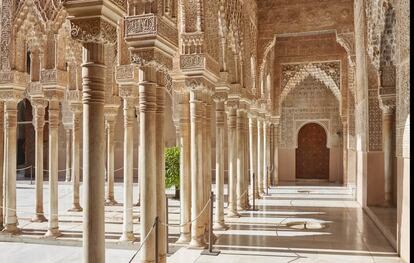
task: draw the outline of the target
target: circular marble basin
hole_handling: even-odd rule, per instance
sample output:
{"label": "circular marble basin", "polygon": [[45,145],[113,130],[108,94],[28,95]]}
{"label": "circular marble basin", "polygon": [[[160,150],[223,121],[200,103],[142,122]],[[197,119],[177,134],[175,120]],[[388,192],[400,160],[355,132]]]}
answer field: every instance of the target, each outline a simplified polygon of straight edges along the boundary
{"label": "circular marble basin", "polygon": [[294,229],[306,230],[307,229],[313,230],[318,229],[322,229],[326,227],[326,225],[322,223],[314,222],[304,222],[300,221],[302,222],[290,222],[285,225],[288,227]]}

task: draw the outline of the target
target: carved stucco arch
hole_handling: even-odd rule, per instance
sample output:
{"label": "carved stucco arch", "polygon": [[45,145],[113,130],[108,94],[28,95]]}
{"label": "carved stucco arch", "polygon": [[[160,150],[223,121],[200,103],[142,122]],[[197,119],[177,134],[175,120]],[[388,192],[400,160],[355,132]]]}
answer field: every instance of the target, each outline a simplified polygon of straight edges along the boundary
{"label": "carved stucco arch", "polygon": [[[276,34],[273,39],[268,42],[265,46],[263,56],[262,62],[260,63],[259,70],[259,86],[262,86],[262,84],[264,81],[264,73],[266,65],[268,61],[268,56],[274,47],[276,43]],[[260,96],[262,95],[261,93]]]}
{"label": "carved stucco arch", "polygon": [[302,83],[302,82],[306,77],[311,76],[320,81],[329,89],[330,89],[340,104],[341,104],[341,95],[340,91],[338,87],[332,78],[319,68],[311,64],[306,65],[298,72],[292,77],[289,80],[286,85],[283,89],[279,101],[279,113],[281,110],[282,104],[283,102],[291,91]]}

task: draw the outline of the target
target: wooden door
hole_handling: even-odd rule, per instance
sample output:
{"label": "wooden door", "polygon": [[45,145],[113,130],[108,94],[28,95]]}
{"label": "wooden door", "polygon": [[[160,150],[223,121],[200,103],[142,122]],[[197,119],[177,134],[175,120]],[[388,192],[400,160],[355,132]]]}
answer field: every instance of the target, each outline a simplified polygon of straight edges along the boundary
{"label": "wooden door", "polygon": [[296,179],[329,179],[329,150],[327,147],[327,136],[323,127],[315,123],[310,123],[303,126],[298,133],[298,147],[296,150]]}

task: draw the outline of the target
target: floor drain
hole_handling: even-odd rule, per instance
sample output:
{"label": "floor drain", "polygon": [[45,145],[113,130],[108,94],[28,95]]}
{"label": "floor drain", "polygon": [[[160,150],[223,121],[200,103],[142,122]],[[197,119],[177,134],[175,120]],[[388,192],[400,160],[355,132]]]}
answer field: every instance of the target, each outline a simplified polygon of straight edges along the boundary
{"label": "floor drain", "polygon": [[294,229],[306,230],[307,229],[313,230],[318,229],[322,229],[326,227],[326,225],[322,223],[314,222],[290,222],[285,225],[288,227]]}

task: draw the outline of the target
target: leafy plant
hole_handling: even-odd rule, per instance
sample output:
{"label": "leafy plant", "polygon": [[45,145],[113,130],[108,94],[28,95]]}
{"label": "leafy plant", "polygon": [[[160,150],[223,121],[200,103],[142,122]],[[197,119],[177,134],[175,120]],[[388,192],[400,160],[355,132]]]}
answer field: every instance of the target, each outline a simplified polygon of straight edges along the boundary
{"label": "leafy plant", "polygon": [[178,193],[180,185],[180,151],[179,147],[173,147],[169,148],[165,148],[165,184],[166,188],[171,188],[169,187],[175,186],[176,192],[176,197],[178,197]]}

